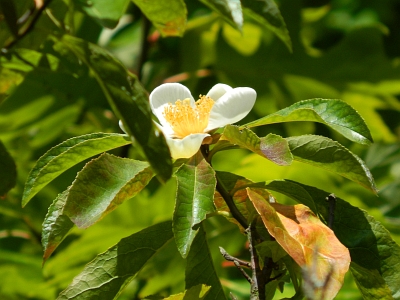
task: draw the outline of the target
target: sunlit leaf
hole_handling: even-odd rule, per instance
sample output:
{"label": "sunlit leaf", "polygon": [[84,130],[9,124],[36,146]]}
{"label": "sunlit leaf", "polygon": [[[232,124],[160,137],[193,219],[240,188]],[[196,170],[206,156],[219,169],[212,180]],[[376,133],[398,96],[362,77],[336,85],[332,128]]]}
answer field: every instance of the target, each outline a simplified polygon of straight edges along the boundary
{"label": "sunlit leaf", "polygon": [[219,14],[231,25],[235,28],[241,30],[243,25],[243,16],[241,4],[240,0],[199,0],[203,3]]}
{"label": "sunlit leaf", "polygon": [[[350,251],[352,262],[350,268],[362,293],[367,297],[373,295],[373,298],[383,298],[382,291],[390,290],[393,298],[396,299],[400,297],[400,246],[394,242],[390,234],[381,223],[377,221],[365,211],[351,205],[347,202],[337,197],[336,198],[336,206],[334,214],[333,231],[342,244],[346,246]],[[285,180],[268,182],[266,188],[286,195],[301,203],[303,202],[304,197],[297,197],[297,194],[292,191],[301,189],[309,195],[308,199],[312,199],[316,207],[318,215],[322,216],[326,220],[328,220],[329,210],[329,204],[325,199],[328,197],[329,193],[313,187],[296,182]],[[375,278],[379,276],[384,280]]]}
{"label": "sunlit leaf", "polygon": [[50,182],[62,173],[78,163],[97,154],[119,147],[132,143],[131,142],[126,135],[119,134],[99,133],[94,133],[69,139],[47,151],[42,157],[40,157],[31,171],[26,182],[22,202],[22,206],[25,206],[34,195]]}
{"label": "sunlit leaf", "polygon": [[364,144],[369,144],[373,141],[369,130],[363,118],[349,105],[344,101],[333,99],[311,99],[298,102],[277,112],[255,121],[249,123],[243,126],[252,127],[282,122],[305,121],[311,121],[323,123],[337,131],[352,141]]}
{"label": "sunlit leaf", "polygon": [[187,11],[185,3],[183,0],[168,0],[170,1],[159,0],[151,1],[151,2],[143,0],[132,0],[141,10],[144,14],[153,24],[160,32],[164,36],[182,36],[185,30],[187,14]]}
{"label": "sunlit leaf", "polygon": [[192,227],[198,224],[205,219],[207,214],[214,211],[213,198],[216,184],[215,173],[213,169],[200,154],[196,154],[187,164],[182,165],[175,174],[177,179],[177,187],[176,202],[173,220],[173,229],[176,243],[180,252],[183,257],[187,256],[191,245],[198,231],[199,230]]}
{"label": "sunlit leaf", "polygon": [[293,259],[302,267],[304,272],[303,279],[306,280],[310,278],[317,283],[316,288],[324,295],[324,299],[333,299],[340,289],[343,283],[345,273],[349,270],[350,258],[348,249],[339,242],[333,231],[320,221],[316,215],[307,207],[301,204],[293,206],[270,203],[260,195],[248,188],[247,189],[248,195],[262,219],[268,231]]}
{"label": "sunlit leaf", "polygon": [[47,259],[64,239],[68,233],[73,227],[73,223],[68,216],[64,215],[63,212],[64,207],[68,194],[68,190],[66,190],[57,197],[50,206],[47,214],[44,220],[42,227],[42,244],[44,252],[43,261],[45,262]]}
{"label": "sunlit leaf", "polygon": [[108,28],[113,28],[117,25],[119,20],[125,12],[131,0],[116,0],[112,1],[104,0],[91,0],[87,1],[81,0],[74,0],[73,2],[79,7],[88,15],[94,19],[102,25]]}
{"label": "sunlit leaf", "polygon": [[226,298],[219,279],[214,267],[213,262],[208,245],[205,232],[201,224],[199,231],[194,240],[187,258],[187,262],[185,274],[185,285],[187,289],[196,286],[200,284],[204,284],[212,287],[204,298],[206,300],[226,300]]}
{"label": "sunlit leaf", "polygon": [[[125,67],[105,50],[98,46],[68,35],[64,35],[61,41],[57,42],[54,47],[56,51],[66,56],[74,55],[78,60],[86,64],[98,82],[112,109],[119,119],[123,122],[125,130],[138,142],[152,167],[156,172],[160,179],[164,181],[170,178],[172,174],[172,164],[169,150],[162,132],[158,129],[152,120],[152,115],[148,101],[147,94],[135,76],[128,73]],[[171,8],[171,6],[168,1],[168,7]]]}
{"label": "sunlit leaf", "polygon": [[301,136],[285,138],[288,142],[291,151],[295,160],[325,169],[338,174],[355,182],[376,193],[377,191],[373,177],[365,163],[357,156],[337,142],[325,137],[313,135],[305,135]]}
{"label": "sunlit leaf", "polygon": [[244,9],[245,14],[246,14],[258,22],[267,29],[272,31],[278,38],[282,40],[289,50],[292,51],[292,45],[289,33],[286,26],[285,22],[274,0],[264,0],[258,1],[246,0],[242,0],[242,4]]}
{"label": "sunlit leaf", "polygon": [[9,153],[2,142],[0,140],[0,196],[4,196],[9,190],[15,186],[17,178],[17,173],[16,166],[14,160]]}
{"label": "sunlit leaf", "polygon": [[244,128],[241,130],[236,126],[231,125],[227,125],[221,137],[221,140],[227,140],[231,143],[247,149],[264,157],[279,165],[290,165],[292,161],[293,157],[290,151],[289,146],[286,140],[280,136],[270,133],[266,137],[260,138],[253,132],[250,129]]}
{"label": "sunlit leaf", "polygon": [[163,299],[167,300],[199,300],[204,299],[210,288],[211,287],[203,284],[199,284],[199,285],[191,287],[186,291],[182,293],[175,295],[170,296],[166,298]]}
{"label": "sunlit leaf", "polygon": [[159,252],[161,247],[172,238],[171,222],[165,222],[147,228],[124,239],[103,253],[98,255],[95,259],[85,266],[84,270],[80,273],[66,289],[62,291],[57,299],[94,299],[105,300],[114,299],[125,285],[130,282],[135,275],[139,272],[149,259]]}
{"label": "sunlit leaf", "polygon": [[248,127],[252,127],[275,123],[301,121],[309,121],[318,122],[329,126],[350,140],[359,143],[369,145],[372,141],[372,136],[363,118],[359,115],[357,111],[345,102],[340,100],[332,99],[311,99],[298,102],[277,112],[255,121],[249,123],[244,126]]}
{"label": "sunlit leaf", "polygon": [[118,157],[105,153],[99,157],[87,163],[83,169],[79,173],[69,189],[68,194],[63,212],[66,215],[80,228],[86,228],[92,225],[125,201],[133,197],[145,187],[154,175],[147,162],[136,161],[131,159]]}

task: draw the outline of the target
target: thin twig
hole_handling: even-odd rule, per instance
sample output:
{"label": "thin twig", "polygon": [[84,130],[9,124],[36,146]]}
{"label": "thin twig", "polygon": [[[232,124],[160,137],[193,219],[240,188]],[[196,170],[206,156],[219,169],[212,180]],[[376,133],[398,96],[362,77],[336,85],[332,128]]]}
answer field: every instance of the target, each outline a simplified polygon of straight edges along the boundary
{"label": "thin twig", "polygon": [[14,39],[4,46],[1,50],[2,53],[7,53],[10,48],[11,48],[31,31],[32,31],[34,27],[39,19],[43,11],[45,10],[52,0],[46,0],[41,7],[38,8],[33,16],[31,21],[28,26],[27,25],[23,31],[18,33],[18,34]]}
{"label": "thin twig", "polygon": [[251,268],[251,263],[234,257],[230,255],[226,252],[226,250],[219,246],[220,252],[226,260],[234,262],[236,261],[239,265],[244,266],[250,268]]}
{"label": "thin twig", "polygon": [[251,287],[250,300],[260,300],[259,294],[259,290],[257,274],[257,267],[259,262],[258,259],[252,234],[252,230],[251,225],[246,230],[247,236],[249,243],[249,248],[251,259],[252,278]]}

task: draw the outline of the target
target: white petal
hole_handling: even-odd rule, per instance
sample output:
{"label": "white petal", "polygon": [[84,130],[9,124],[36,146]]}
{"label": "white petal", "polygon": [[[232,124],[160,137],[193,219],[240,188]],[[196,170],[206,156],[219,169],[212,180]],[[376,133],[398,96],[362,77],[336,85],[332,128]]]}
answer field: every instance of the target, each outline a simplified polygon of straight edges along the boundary
{"label": "white petal", "polygon": [[219,84],[214,85],[211,89],[207,94],[207,95],[215,101],[219,99],[221,97],[233,88],[228,85],[219,83]]}
{"label": "white petal", "polygon": [[199,150],[203,140],[207,136],[210,134],[202,134],[198,133],[196,134],[191,134],[187,136],[182,139],[172,139],[166,136],[166,141],[168,145],[173,159],[184,158],[188,158],[193,156]]}
{"label": "white petal", "polygon": [[251,110],[254,105],[257,96],[255,90],[251,88],[245,87],[239,87],[229,91],[216,101],[213,106],[210,113],[209,122],[207,127],[204,131],[209,131],[216,128],[222,127],[228,124],[232,124],[237,122],[245,117]]}
{"label": "white petal", "polygon": [[128,134],[124,127],[122,120],[119,120],[119,126],[124,133],[127,134]]}
{"label": "white petal", "polygon": [[164,107],[169,103],[173,104],[178,100],[183,100],[189,98],[192,104],[194,105],[194,100],[188,88],[181,84],[177,83],[167,83],[159,86],[152,91],[150,95],[150,105],[153,112],[155,114],[162,126],[169,127],[169,125],[166,121],[163,115]]}

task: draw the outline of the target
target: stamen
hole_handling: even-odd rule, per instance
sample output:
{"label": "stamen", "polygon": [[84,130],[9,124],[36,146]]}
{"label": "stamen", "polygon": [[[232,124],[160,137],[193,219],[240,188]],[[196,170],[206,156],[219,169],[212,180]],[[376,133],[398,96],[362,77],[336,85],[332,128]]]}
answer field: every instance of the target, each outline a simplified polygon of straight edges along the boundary
{"label": "stamen", "polygon": [[209,97],[200,95],[200,99],[196,101],[194,107],[190,105],[190,100],[189,98],[182,100],[177,100],[175,104],[169,103],[167,105],[164,109],[163,114],[166,120],[171,126],[174,131],[176,137],[181,138],[193,133],[203,133],[208,124],[209,117],[214,101]]}

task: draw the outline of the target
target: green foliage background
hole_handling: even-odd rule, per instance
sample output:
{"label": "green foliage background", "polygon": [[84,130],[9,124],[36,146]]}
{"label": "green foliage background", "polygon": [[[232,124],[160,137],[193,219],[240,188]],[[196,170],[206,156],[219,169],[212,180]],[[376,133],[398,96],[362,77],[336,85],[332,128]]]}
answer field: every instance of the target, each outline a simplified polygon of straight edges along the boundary
{"label": "green foliage background", "polygon": [[[272,132],[285,137],[309,133],[328,136],[338,141],[365,160],[375,179],[380,197],[347,180],[313,167],[294,162],[291,167],[278,166],[244,150],[231,151],[231,155],[217,154],[214,167],[222,171],[229,171],[256,181],[264,181],[279,178],[291,179],[331,192],[355,206],[365,209],[387,228],[396,242],[400,243],[400,6],[397,0],[373,1],[326,0],[314,1],[277,0],[291,40],[282,28],[277,31],[255,18],[251,11],[245,12],[243,23],[235,14],[220,15],[210,10],[209,1],[185,1],[174,1],[177,24],[163,24],[165,7],[147,7],[144,1],[94,1],[66,0],[51,2],[33,29],[2,54],[0,64],[0,194],[4,195],[0,201],[0,299],[54,299],[83,268],[85,264],[123,238],[151,225],[170,219],[174,208],[175,179],[162,184],[156,178],[139,194],[108,215],[96,225],[85,230],[75,228],[42,268],[42,251],[40,236],[43,220],[53,199],[70,185],[85,161],[67,171],[37,194],[25,208],[20,207],[26,177],[37,159],[52,147],[72,137],[97,132],[119,132],[118,117],[113,114],[102,87],[95,78],[96,72],[81,61],[53,50],[64,32],[99,45],[114,55],[127,68],[138,76],[148,92],[163,82],[179,81],[188,86],[194,95],[204,94],[216,83],[221,82],[234,86],[250,86],[259,94],[255,107],[242,123],[250,122],[304,99],[317,98],[342,99],[356,109],[365,120],[375,142],[372,146],[355,145],[321,124],[308,122],[274,124],[253,129],[260,137]],[[119,299],[135,299],[158,293],[166,296],[184,291],[184,262],[173,243],[167,243],[162,254],[155,256],[121,294]],[[249,288],[235,268],[225,267],[217,246],[222,246],[230,253],[240,256],[246,239],[233,226],[221,218],[211,218],[206,223],[211,253],[224,287],[239,295],[246,295]],[[7,3],[15,6],[15,18],[20,18],[34,2],[24,1],[1,1],[0,44],[6,49],[20,28],[15,28]],[[349,275],[337,299],[358,299],[362,296]],[[117,155],[141,159],[147,154],[130,146],[110,151]],[[141,12],[156,16],[157,31]],[[294,291],[287,287],[283,294],[277,293],[277,297],[291,296]],[[291,203],[287,198],[276,196],[280,201]]]}

